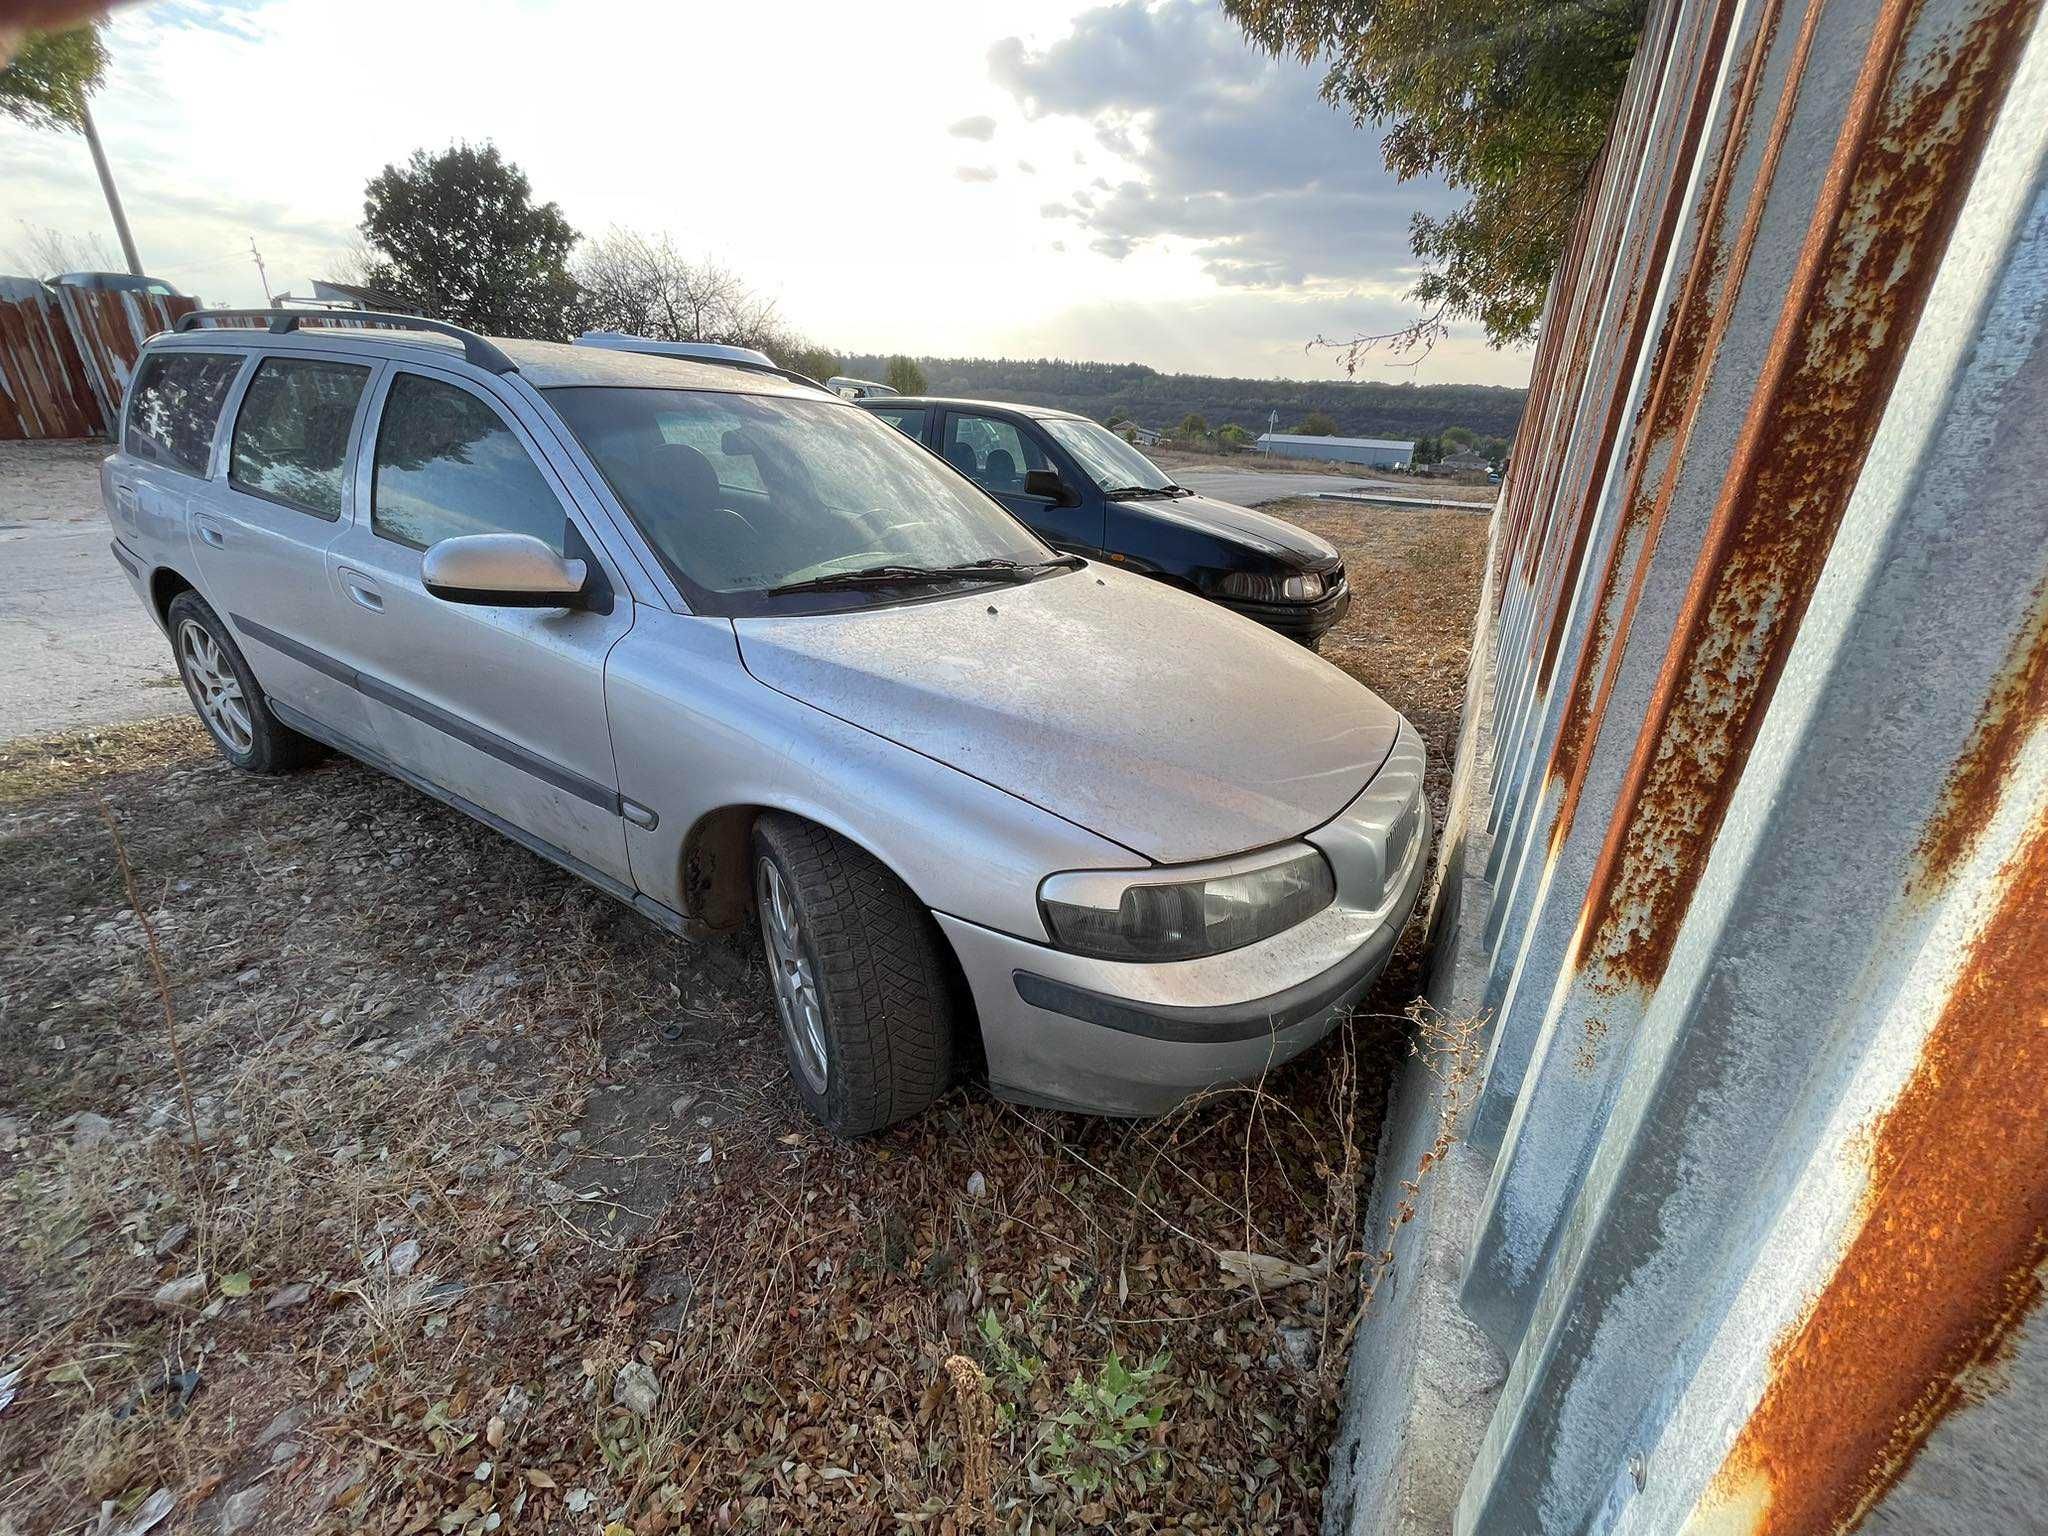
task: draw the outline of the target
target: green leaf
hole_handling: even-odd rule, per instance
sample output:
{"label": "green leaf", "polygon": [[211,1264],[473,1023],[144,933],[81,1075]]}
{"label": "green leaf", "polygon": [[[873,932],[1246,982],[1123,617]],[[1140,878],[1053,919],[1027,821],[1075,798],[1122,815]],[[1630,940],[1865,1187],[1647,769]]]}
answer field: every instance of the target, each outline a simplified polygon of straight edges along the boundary
{"label": "green leaf", "polygon": [[219,1282],[219,1290],[223,1295],[233,1298],[247,1297],[251,1290],[251,1276],[245,1272],[238,1272],[223,1276]]}

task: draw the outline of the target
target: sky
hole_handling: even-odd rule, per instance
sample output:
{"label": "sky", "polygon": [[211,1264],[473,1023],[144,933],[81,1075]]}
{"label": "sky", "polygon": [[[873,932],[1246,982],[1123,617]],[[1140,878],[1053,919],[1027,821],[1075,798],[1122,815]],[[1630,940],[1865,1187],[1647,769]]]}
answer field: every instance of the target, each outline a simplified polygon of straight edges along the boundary
{"label": "sky", "polygon": [[[252,239],[276,290],[305,294],[356,243],[364,183],[387,163],[461,139],[494,142],[585,235],[617,227],[673,237],[679,249],[735,269],[802,334],[844,352],[1065,357],[1250,377],[1341,378],[1339,360],[1310,339],[1395,329],[1413,318],[1409,218],[1455,207],[1456,195],[1427,180],[1400,184],[1383,168],[1377,139],[1320,101],[1315,70],[1255,52],[1210,0],[928,0],[574,5],[553,0],[160,0],[115,11],[108,30],[112,69],[93,106],[147,270],[210,302],[261,303]],[[82,138],[0,124],[0,270],[14,270],[31,226],[116,244]],[[1525,384],[1530,353],[1487,349],[1475,325],[1462,324],[1419,365],[1367,354],[1359,378]]]}

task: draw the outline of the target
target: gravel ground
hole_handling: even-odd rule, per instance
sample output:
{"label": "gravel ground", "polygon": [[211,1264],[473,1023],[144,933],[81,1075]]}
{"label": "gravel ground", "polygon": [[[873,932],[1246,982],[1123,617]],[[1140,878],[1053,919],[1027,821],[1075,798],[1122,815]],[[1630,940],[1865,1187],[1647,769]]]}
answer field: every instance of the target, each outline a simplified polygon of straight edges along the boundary
{"label": "gravel ground", "polygon": [[[0,1530],[78,1531],[101,1516],[171,1507],[166,1530],[923,1530],[1316,1531],[1328,1432],[1359,1295],[1385,1239],[1357,1229],[1389,1068],[1415,1037],[1401,1021],[1419,980],[1413,930],[1383,984],[1327,1046],[1254,1088],[1216,1094],[1161,1121],[1133,1125],[1011,1109],[967,1085],[913,1124],[856,1144],[818,1134],[790,1091],[754,940],[677,945],[622,907],[438,804],[344,760],[280,780],[233,774],[185,719],[0,746],[0,1295]],[[1360,597],[1324,651],[1411,715],[1431,745],[1431,798],[1442,808],[1485,528],[1478,520],[1305,502],[1285,509],[1341,543]],[[1468,1036],[1440,1021],[1421,1037],[1456,1062]]]}

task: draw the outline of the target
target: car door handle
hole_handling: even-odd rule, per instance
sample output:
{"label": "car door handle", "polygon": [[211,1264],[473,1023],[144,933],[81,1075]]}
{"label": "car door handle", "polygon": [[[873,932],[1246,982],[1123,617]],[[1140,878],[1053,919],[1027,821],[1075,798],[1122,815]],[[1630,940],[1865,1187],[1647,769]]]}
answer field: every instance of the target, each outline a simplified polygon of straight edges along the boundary
{"label": "car door handle", "polygon": [[337,569],[337,574],[352,601],[373,612],[383,612],[384,600],[380,591],[369,576],[352,568],[342,567]]}
{"label": "car door handle", "polygon": [[223,548],[226,541],[224,531],[219,524],[210,517],[198,516],[194,518],[194,526],[201,540],[212,547]]}

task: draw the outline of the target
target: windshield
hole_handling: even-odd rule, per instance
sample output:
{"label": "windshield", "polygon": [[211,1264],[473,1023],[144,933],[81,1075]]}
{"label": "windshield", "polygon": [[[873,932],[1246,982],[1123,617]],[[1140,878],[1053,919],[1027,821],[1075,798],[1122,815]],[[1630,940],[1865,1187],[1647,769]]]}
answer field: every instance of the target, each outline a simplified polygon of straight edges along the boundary
{"label": "windshield", "polygon": [[1164,490],[1173,487],[1171,479],[1131,444],[1101,425],[1087,420],[1050,418],[1040,422],[1056,440],[1069,451],[1100,490],[1111,491],[1131,489]]}
{"label": "windshield", "polygon": [[768,589],[883,565],[957,567],[993,560],[1035,565],[1052,552],[1006,511],[899,432],[862,409],[838,401],[650,388],[571,387],[546,392],[695,606],[748,613],[769,605]]}

